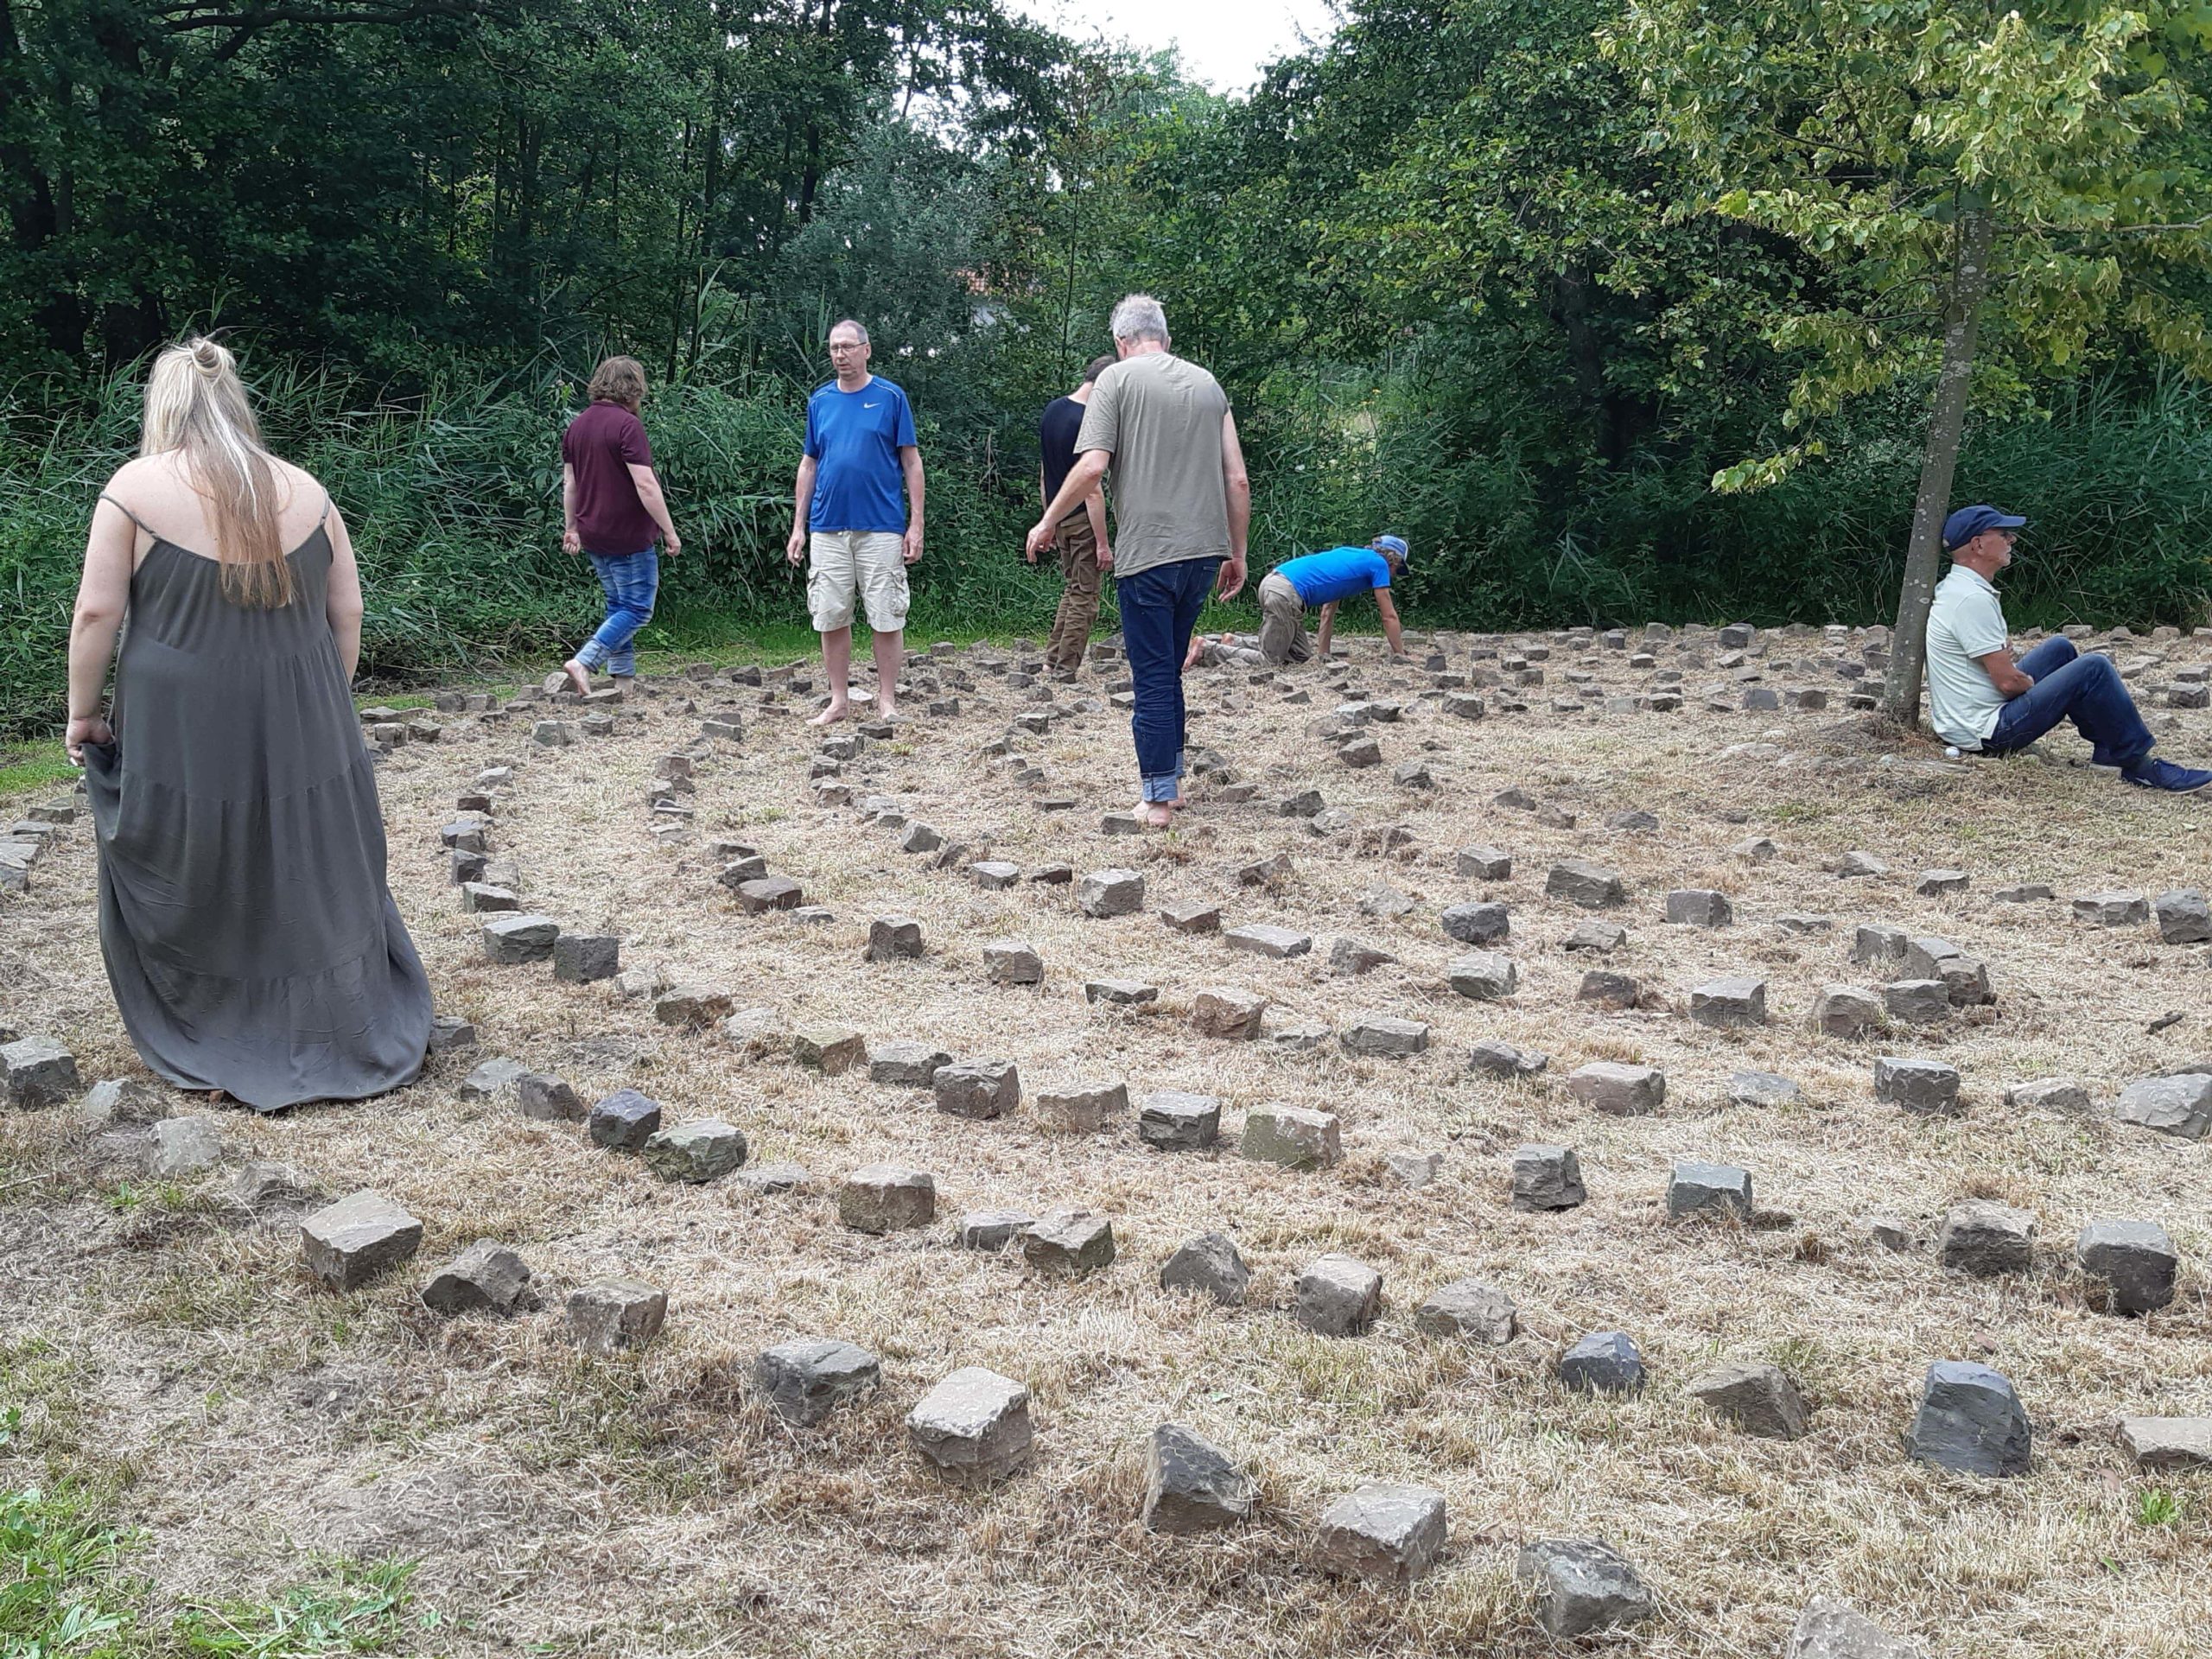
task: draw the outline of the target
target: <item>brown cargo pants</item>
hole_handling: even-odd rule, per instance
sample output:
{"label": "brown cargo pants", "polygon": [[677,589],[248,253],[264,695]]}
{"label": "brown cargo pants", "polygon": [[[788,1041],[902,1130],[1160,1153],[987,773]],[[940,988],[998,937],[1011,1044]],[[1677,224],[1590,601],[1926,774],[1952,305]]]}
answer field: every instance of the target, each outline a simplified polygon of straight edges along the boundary
{"label": "brown cargo pants", "polygon": [[1058,554],[1065,584],[1046,650],[1046,668],[1054,671],[1073,672],[1079,667],[1100,609],[1103,574],[1096,560],[1096,543],[1087,511],[1079,510],[1057,526],[1053,544]]}

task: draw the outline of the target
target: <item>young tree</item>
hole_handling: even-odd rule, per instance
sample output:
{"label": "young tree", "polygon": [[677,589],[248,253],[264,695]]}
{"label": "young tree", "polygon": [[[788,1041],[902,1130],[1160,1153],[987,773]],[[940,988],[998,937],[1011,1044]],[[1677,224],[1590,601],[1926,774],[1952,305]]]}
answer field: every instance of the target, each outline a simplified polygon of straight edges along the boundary
{"label": "young tree", "polygon": [[2100,331],[2123,327],[2200,374],[2212,372],[2202,318],[2176,297],[2207,251],[2211,189],[2181,148],[2183,119],[2198,104],[2178,71],[2212,36],[2203,7],[2179,0],[1752,0],[1720,8],[1696,0],[1633,0],[1600,39],[1637,79],[1656,119],[1650,142],[1682,149],[1707,186],[1693,207],[1768,227],[1802,245],[1825,266],[1829,286],[1773,320],[1775,343],[1807,354],[1783,416],[1790,447],[1721,471],[1716,488],[1756,487],[1821,450],[1817,423],[1848,399],[1905,378],[1932,381],[1928,427],[1883,708],[1902,725],[1917,720],[1926,629],[1958,447],[1970,404],[2018,406],[2031,400],[2031,372],[2075,365]]}

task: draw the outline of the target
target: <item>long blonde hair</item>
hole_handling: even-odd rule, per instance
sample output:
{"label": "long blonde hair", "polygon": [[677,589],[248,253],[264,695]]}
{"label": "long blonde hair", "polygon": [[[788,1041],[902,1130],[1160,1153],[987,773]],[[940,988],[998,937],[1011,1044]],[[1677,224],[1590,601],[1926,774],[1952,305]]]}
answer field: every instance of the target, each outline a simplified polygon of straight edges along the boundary
{"label": "long blonde hair", "polygon": [[198,337],[160,353],[145,387],[140,454],[177,454],[188,483],[207,505],[224,595],[234,603],[252,608],[278,608],[290,602],[293,576],[281,541],[279,481],[230,351],[210,339]]}

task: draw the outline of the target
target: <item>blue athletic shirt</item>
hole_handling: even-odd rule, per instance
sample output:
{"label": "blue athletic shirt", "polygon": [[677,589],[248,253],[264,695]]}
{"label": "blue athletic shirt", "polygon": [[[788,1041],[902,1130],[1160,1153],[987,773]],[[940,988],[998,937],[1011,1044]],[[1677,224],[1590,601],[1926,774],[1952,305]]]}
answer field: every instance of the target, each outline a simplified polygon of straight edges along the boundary
{"label": "blue athletic shirt", "polygon": [[1291,582],[1306,605],[1319,606],[1378,588],[1389,588],[1391,582],[1390,567],[1382,555],[1369,547],[1342,546],[1289,560],[1275,567],[1274,572]]}
{"label": "blue athletic shirt", "polygon": [[899,449],[918,443],[911,406],[902,388],[881,378],[872,378],[860,391],[847,393],[832,382],[817,389],[809,399],[804,454],[819,463],[809,516],[809,529],[814,531],[904,532],[907,524]]}

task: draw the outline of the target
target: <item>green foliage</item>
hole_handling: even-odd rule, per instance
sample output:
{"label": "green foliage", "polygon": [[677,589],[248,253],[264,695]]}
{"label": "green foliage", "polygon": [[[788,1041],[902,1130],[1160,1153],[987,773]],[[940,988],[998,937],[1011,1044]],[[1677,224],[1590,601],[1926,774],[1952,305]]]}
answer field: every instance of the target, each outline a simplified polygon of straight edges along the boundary
{"label": "green foliage", "polygon": [[2144,1527],[2173,1527],[2178,1524],[2184,1510],[2183,1501],[2177,1494],[2164,1489],[2148,1488],[2136,1494],[2135,1517],[2138,1524]]}

